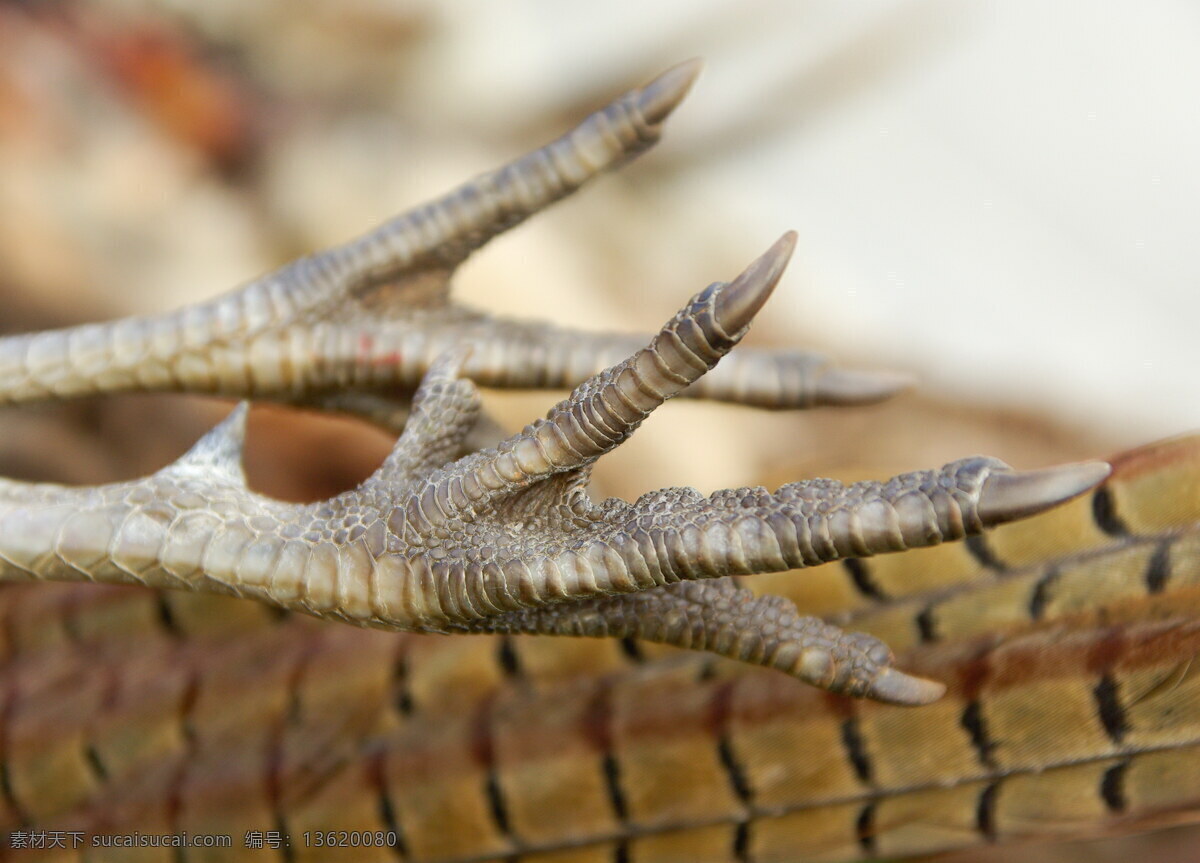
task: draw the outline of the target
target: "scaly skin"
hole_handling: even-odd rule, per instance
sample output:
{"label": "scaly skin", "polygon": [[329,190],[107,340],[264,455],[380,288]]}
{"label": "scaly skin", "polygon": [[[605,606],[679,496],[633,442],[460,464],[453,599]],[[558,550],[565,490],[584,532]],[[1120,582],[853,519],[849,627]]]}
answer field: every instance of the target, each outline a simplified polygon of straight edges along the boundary
{"label": "scaly skin", "polygon": [[[251,493],[241,473],[240,455],[245,409],[241,408],[178,462],[142,481],[80,490],[9,482],[0,486],[0,578],[107,581],[228,593],[361,625],[424,632],[510,632],[637,637],[706,650],[779,669],[828,690],[907,704],[927,703],[942,694],[943,686],[895,671],[885,644],[802,617],[787,600],[754,602],[727,583],[665,589],[678,581],[794,569],[840,558],[931,545],[1045,509],[1084,492],[1108,475],[1107,464],[1089,464],[1017,475],[995,459],[976,458],[878,483],[799,482],[770,493],[762,489],[726,490],[705,498],[688,488],[646,494],[633,504],[611,499],[597,506],[584,491],[591,464],[625,440],[651,411],[695,382],[737,343],[774,288],[792,251],[793,237],[788,234],[730,284],[714,284],[678,313],[642,351],[585,382],[545,417],[492,448],[453,460],[480,409],[474,384],[454,376],[463,352],[447,354],[434,363],[415,399],[413,417],[383,466],[358,488],[316,506],[288,505]],[[653,597],[628,596],[649,589]]]}
{"label": "scaly skin", "polygon": [[[897,632],[897,618],[917,630],[915,607],[957,596],[976,601],[937,607],[935,632],[904,650],[906,664],[951,683],[945,699],[917,710],[826,696],[756,669],[693,653],[641,657],[610,642],[480,636],[445,638],[363,631],[298,616],[274,618],[258,605],[191,594],[81,585],[11,585],[0,592],[4,679],[0,717],[1,830],[60,829],[99,835],[136,832],[229,834],[231,849],[165,849],[151,860],[412,860],[451,863],[491,860],[848,860],[904,857],[1015,839],[1066,837],[1138,829],[1195,818],[1200,809],[1200,679],[1190,669],[1200,645],[1200,498],[1200,439],[1192,438],[1119,456],[1103,489],[1055,511],[988,533],[989,563],[951,546],[871,561],[928,569],[926,587],[901,600],[868,596],[855,624],[878,634]],[[305,831],[395,831],[399,848],[316,849],[302,837]],[[246,830],[288,832],[291,851],[245,848]],[[842,563],[811,569],[809,581],[835,583],[848,578]],[[1035,615],[1030,602],[1040,583],[1044,601]],[[880,565],[872,575],[886,586],[891,575]]]}
{"label": "scaly skin", "polygon": [[[436,357],[462,344],[474,345],[462,372],[481,386],[516,388],[572,388],[645,344],[645,336],[602,334],[501,318],[457,305],[449,297],[451,276],[470,254],[496,236],[576,190],[598,174],[622,165],[657,143],[664,120],[685,96],[700,68],[693,60],[622,96],[554,142],[404,214],[349,243],[297,261],[214,300],[158,317],[134,318],[0,339],[0,405],[124,391],[170,390],[279,401],[358,414],[399,432],[407,419],[410,397]],[[895,374],[840,371],[810,353],[747,349],[681,395],[780,409],[875,402],[908,385],[908,379]],[[467,449],[496,441],[483,430]]]}
{"label": "scaly skin", "polygon": [[[802,354],[760,353],[706,375],[737,343],[779,279],[794,241],[788,234],[734,281],[702,291],[651,340],[599,337],[495,320],[450,305],[447,284],[455,267],[486,240],[648,146],[695,74],[685,65],[622,98],[559,141],[341,248],[295,263],[223,299],[167,316],[0,340],[0,399],[11,402],[129,389],[186,389],[352,410],[405,429],[387,462],[363,486],[317,505],[288,505],[248,491],[240,467],[243,407],[175,464],[143,480],[95,488],[0,483],[0,579],[119,582],[249,597],[323,618],[395,630],[467,633],[454,639],[366,632],[241,604],[214,614],[199,596],[46,584],[9,585],[1,595],[7,664],[0,704],[0,788],[8,827],[233,834],[233,849],[178,852],[186,860],[237,856],[245,829],[289,831],[294,857],[328,856],[300,839],[304,830],[392,830],[397,846],[353,851],[354,858],[462,861],[558,854],[560,859],[780,859],[910,853],[1028,832],[1030,815],[1012,785],[1055,791],[1036,814],[1054,826],[1160,817],[1174,807],[1194,807],[1196,731],[1185,665],[1200,645],[1191,617],[1194,526],[1120,537],[1105,501],[1120,497],[1120,481],[1088,499],[1107,543],[1042,556],[1048,569],[999,574],[981,587],[942,580],[934,590],[887,578],[885,561],[859,558],[955,540],[1087,494],[1109,473],[1103,463],[1020,473],[979,457],[877,483],[798,482],[774,491],[662,489],[631,503],[587,497],[588,471],[669,397],[693,394],[776,408],[870,400],[896,389],[894,377],[821,372]],[[572,395],[518,434],[480,450],[476,385],[577,385]],[[818,620],[788,596],[850,573],[868,589],[859,608],[836,605]],[[598,635],[607,660],[575,662],[507,637],[508,633]],[[706,650],[710,656],[620,668],[614,636]],[[756,597],[731,578],[844,561],[858,568],[822,567]],[[782,686],[744,664],[778,669],[827,690],[905,706],[945,700],[917,712]],[[935,681],[897,671],[881,634],[911,648],[903,661]],[[1094,597],[1084,586],[1096,571],[1109,591]],[[978,627],[968,608],[1002,621]],[[712,654],[742,661],[731,673]],[[1150,569],[1133,565],[1151,547]],[[841,618],[868,632],[843,633]]]}
{"label": "scaly skin", "polygon": [[[376,474],[358,488],[316,506],[289,506],[248,491],[240,466],[244,406],[176,463],[141,481],[87,489],[0,482],[0,578],[128,583],[231,594],[365,626],[424,632],[528,632],[641,638],[710,651],[784,671],[825,689],[905,704],[928,703],[944,686],[896,671],[886,644],[803,616],[787,600],[754,600],[727,581],[672,588],[675,582],[794,569],[836,559],[937,544],[1051,507],[1090,489],[1108,473],[1101,463],[1017,475],[995,459],[976,458],[878,483],[797,482],[776,490],[732,489],[703,498],[691,489],[664,489],[634,502],[592,502],[585,491],[591,464],[625,440],[664,400],[690,392],[777,407],[878,398],[893,388],[894,380],[829,373],[813,389],[797,371],[809,362],[783,353],[750,361],[754,379],[697,391],[707,372],[736,345],[780,278],[795,242],[788,233],[732,283],[709,286],[633,356],[590,376],[542,419],[492,448],[477,449],[479,402],[474,382],[506,385],[562,385],[623,341],[558,334],[554,351],[532,331],[464,312],[447,304],[448,276],[476,247],[656,141],[660,124],[688,90],[698,66],[679,66],[593,115],[565,137],[343,246],[297,262],[218,301],[166,316],[0,340],[0,398],[9,402],[133,388],[200,389],[353,409],[406,424],[395,449]],[[409,410],[393,393],[424,375]],[[385,342],[389,363],[374,354]]]}

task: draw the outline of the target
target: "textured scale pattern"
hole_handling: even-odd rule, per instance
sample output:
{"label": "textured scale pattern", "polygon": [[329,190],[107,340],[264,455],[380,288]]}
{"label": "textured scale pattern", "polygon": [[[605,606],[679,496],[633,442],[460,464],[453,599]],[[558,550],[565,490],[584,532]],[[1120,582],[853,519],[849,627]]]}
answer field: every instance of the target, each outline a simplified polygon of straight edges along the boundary
{"label": "textured scale pattern", "polygon": [[[788,610],[784,620],[766,627],[728,590],[666,591],[655,603],[621,596],[686,580],[795,568],[835,559],[938,543],[1010,518],[1016,509],[1041,508],[1086,490],[1108,471],[1102,464],[1057,472],[1050,497],[995,459],[967,459],[942,469],[846,487],[829,481],[789,484],[776,491],[741,489],[702,498],[692,490],[660,490],[629,504],[614,500],[595,506],[583,490],[591,462],[626,439],[650,411],[700,377],[733,347],[778,280],[793,241],[788,235],[732,283],[709,287],[676,315],[644,349],[579,386],[544,418],[494,447],[449,462],[479,409],[473,384],[454,375],[463,352],[438,358],[416,396],[412,421],[381,468],[360,487],[316,505],[284,505],[248,491],[239,464],[246,408],[241,407],[181,460],[143,481],[82,490],[8,483],[0,492],[0,577],[103,581],[211,591],[269,601],[283,607],[365,625],[426,632],[481,631],[625,635],[706,649],[779,669],[834,691],[918,704],[939,696],[942,686],[892,670],[890,651],[873,637],[846,634]],[[663,625],[639,625],[647,614]]]}
{"label": "textured scale pattern", "polygon": [[[412,394],[437,357],[466,343],[474,347],[463,368],[464,375],[486,387],[571,388],[646,344],[646,337],[595,333],[503,318],[459,306],[449,298],[450,279],[458,265],[490,239],[652,146],[659,138],[662,123],[686,93],[700,68],[694,60],[615,100],[557,140],[341,246],[299,260],[212,301],[158,317],[135,318],[0,339],[0,405],[101,393],[161,390],[195,392],[278,401],[358,414],[399,432],[405,426]],[[778,408],[877,401],[908,384],[901,375],[838,371],[817,355],[799,352],[749,349],[681,395]],[[467,450],[498,439],[484,425]]]}
{"label": "textured scale pattern", "polygon": [[[1008,841],[1124,831],[1194,819],[1200,810],[1200,684],[1193,670],[1200,610],[1200,441],[1194,437],[1118,456],[1105,486],[1054,511],[997,529],[986,538],[998,570],[958,544],[869,561],[880,591],[862,595],[854,625],[890,638],[912,628],[901,657],[910,667],[951,683],[942,701],[916,709],[827,696],[760,670],[699,654],[623,649],[620,642],[478,636],[443,638],[368,631],[266,612],[264,606],[195,594],[64,584],[10,585],[0,593],[2,829],[226,833],[235,838],[231,849],[170,849],[147,859],[469,861],[615,860],[790,861],[896,858]],[[316,849],[295,840],[303,830],[395,831],[395,848]],[[280,829],[294,837],[290,852],[242,848],[243,831]],[[815,567],[798,586],[829,591],[850,581],[842,562]],[[909,567],[936,575],[905,598],[880,598],[884,586]],[[920,638],[921,607],[956,595],[974,606],[938,605],[934,630]],[[673,591],[729,584],[727,580],[678,584]],[[756,589],[769,589],[781,576],[753,580]]]}
{"label": "textured scale pattern", "polygon": [[[829,690],[913,705],[937,699],[944,686],[898,672],[884,643],[800,615],[786,600],[753,602],[727,582],[666,590],[677,582],[800,568],[831,560],[935,544],[1045,509],[1088,490],[1108,473],[1103,463],[1018,475],[996,460],[976,458],[878,483],[799,482],[778,489],[732,489],[704,498],[691,489],[665,489],[633,502],[593,503],[585,491],[592,463],[627,439],[654,409],[700,382],[739,341],[779,281],[795,243],[789,232],[731,283],[715,283],[694,297],[640,349],[579,382],[568,398],[520,432],[482,449],[469,439],[480,418],[475,378],[521,384],[513,369],[533,371],[538,384],[563,382],[552,351],[533,369],[522,355],[490,351],[489,339],[507,337],[509,325],[446,306],[446,278],[457,264],[491,237],[653,143],[660,123],[689,88],[697,67],[686,63],[613,103],[555,142],[338,248],[304,259],[216,301],[169,316],[0,339],[0,355],[14,358],[4,388],[8,401],[142,385],[189,387],[322,404],[331,387],[370,396],[369,386],[404,384],[395,377],[365,379],[339,360],[339,342],[369,355],[383,335],[376,326],[381,309],[394,307],[403,333],[406,312],[415,311],[428,361],[406,414],[406,425],[390,457],[362,486],[316,505],[287,505],[249,491],[240,467],[246,410],[243,405],[176,463],[143,480],[84,490],[6,482],[0,485],[0,578],[96,581],[224,593],[364,626],[423,632],[518,632],[633,637],[702,649],[776,668]],[[831,375],[829,400],[877,398],[895,381]],[[746,390],[725,397],[759,404],[761,394]],[[417,352],[390,334],[399,357]],[[775,406],[801,404],[782,392]],[[471,362],[486,357],[493,375]],[[449,328],[438,331],[438,308]]]}
{"label": "textured scale pattern", "polygon": [[[1198,442],[1185,439],[1102,462],[1021,473],[981,456],[879,482],[796,481],[777,489],[661,489],[633,501],[593,501],[586,492],[591,464],[627,439],[650,412],[679,394],[778,408],[873,401],[897,389],[898,377],[832,370],[805,354],[732,351],[779,281],[795,240],[787,234],[734,280],[704,289],[652,338],[595,335],[494,319],[448,302],[452,269],[491,237],[650,146],[697,71],[688,63],[619,99],[561,139],[339,248],[300,261],[209,304],[165,316],[0,340],[0,402],[157,387],[212,392],[352,411],[403,429],[392,453],[362,486],[318,504],[290,505],[249,491],[241,467],[245,404],[176,463],[137,481],[86,489],[0,481],[0,581],[106,584],[8,584],[0,597],[0,821],[5,828],[242,834],[245,830],[386,830],[396,842],[347,854],[353,860],[843,860],[915,854],[1032,835],[1143,826],[1200,810],[1200,697],[1191,664],[1199,649]],[[495,444],[480,411],[476,386],[575,386],[547,415]],[[171,851],[148,859],[231,859],[265,852],[238,848]],[[294,845],[277,859],[329,859],[330,854]],[[600,637],[591,642],[511,638],[515,633]],[[778,670],[828,691],[796,686]]]}

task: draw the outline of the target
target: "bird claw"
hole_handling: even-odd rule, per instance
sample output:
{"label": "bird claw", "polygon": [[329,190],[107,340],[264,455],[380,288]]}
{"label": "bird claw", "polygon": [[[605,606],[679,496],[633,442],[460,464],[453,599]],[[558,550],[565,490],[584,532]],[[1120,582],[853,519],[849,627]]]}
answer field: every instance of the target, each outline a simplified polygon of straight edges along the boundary
{"label": "bird claw", "polygon": [[697,58],[679,64],[666,71],[635,93],[634,102],[644,121],[649,125],[658,125],[681,103],[691,88],[703,67],[703,62]]}
{"label": "bird claw", "polygon": [[1097,486],[1111,474],[1111,466],[1104,462],[1085,462],[1027,471],[996,471],[987,477],[979,493],[977,513],[985,525],[995,525],[1036,514],[1070,500]]}
{"label": "bird claw", "polygon": [[[694,60],[623,96],[553,143],[409,212],[348,244],[298,262],[212,303],[164,316],[0,340],[0,403],[161,385],[357,409],[407,424],[391,456],[362,486],[317,505],[291,505],[258,496],[246,487],[240,464],[245,408],[239,409],[179,462],[143,480],[80,490],[0,481],[0,578],[115,581],[238,594],[337,620],[406,630],[532,631],[652,637],[778,668],[821,687],[898,704],[927,704],[945,687],[895,670],[887,647],[870,636],[847,635],[775,597],[754,598],[721,576],[783,570],[840,558],[929,545],[1047,509],[1091,489],[1110,473],[1102,462],[1015,473],[992,459],[972,459],[879,483],[802,482],[768,493],[762,489],[727,490],[705,498],[689,488],[649,493],[637,502],[594,505],[582,490],[593,461],[618,446],[666,399],[685,393],[774,408],[876,401],[911,383],[899,375],[817,369],[811,355],[748,351],[710,379],[703,376],[737,343],[776,285],[796,244],[789,231],[733,281],[704,290],[646,343],[500,320],[451,306],[446,291],[453,268],[491,238],[654,144],[662,121],[679,104],[700,69]],[[476,384],[456,376],[465,368],[481,385],[579,385],[545,417],[493,447],[456,459],[479,419]],[[628,358],[589,377],[589,363],[619,350]],[[478,347],[472,356],[442,349],[466,342]],[[139,375],[147,363],[163,374]]]}
{"label": "bird claw", "polygon": [[915,377],[901,372],[885,371],[858,371],[835,368],[823,370],[817,382],[816,403],[826,406],[849,406],[871,404],[885,400],[914,386],[916,382]]}
{"label": "bird claw", "polygon": [[893,667],[888,666],[883,668],[869,683],[864,696],[883,703],[905,706],[918,706],[931,703],[939,699],[947,691],[944,683],[910,675]]}

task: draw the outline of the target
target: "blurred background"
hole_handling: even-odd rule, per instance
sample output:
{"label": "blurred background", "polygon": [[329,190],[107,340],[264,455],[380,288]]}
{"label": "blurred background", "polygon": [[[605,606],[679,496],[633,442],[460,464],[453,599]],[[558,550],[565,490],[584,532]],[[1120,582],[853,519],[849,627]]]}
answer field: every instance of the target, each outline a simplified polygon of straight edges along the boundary
{"label": "blurred background", "polygon": [[[1200,222],[1199,8],[1181,0],[1145,4],[888,2],[665,0],[652,4],[463,0],[290,0],[167,2],[0,3],[0,328],[12,332],[170,309],[212,296],[305,252],[337,242],[553,137],[619,93],[689,56],[705,57],[706,71],[653,152],[491,245],[460,272],[455,296],[494,311],[604,329],[651,332],[700,286],[734,274],[787,228],[800,231],[798,255],[750,338],[753,344],[817,348],[847,366],[896,368],[918,376],[920,388],[882,407],[795,416],[679,402],[656,414],[634,440],[601,464],[603,490],[629,497],[661,485],[774,485],[814,473],[846,478],[923,467],[981,451],[1025,467],[1096,455],[1200,428],[1200,395],[1190,381],[1200,359],[1196,330],[1200,260],[1189,232]],[[0,418],[0,468],[8,476],[93,483],[147,473],[176,457],[229,406],[177,397],[130,397],[6,411]],[[252,422],[250,472],[256,488],[290,499],[314,499],[344,488],[376,467],[390,443],[381,433],[349,422],[262,408]],[[542,414],[559,393],[488,395],[490,408],[511,428]]]}

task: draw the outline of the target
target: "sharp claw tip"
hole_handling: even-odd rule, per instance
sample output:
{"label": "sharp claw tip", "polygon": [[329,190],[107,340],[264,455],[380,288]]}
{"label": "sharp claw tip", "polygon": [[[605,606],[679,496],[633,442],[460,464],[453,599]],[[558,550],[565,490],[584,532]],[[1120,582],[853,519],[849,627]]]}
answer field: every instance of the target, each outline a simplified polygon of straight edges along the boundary
{"label": "sharp claw tip", "polygon": [[637,107],[647,124],[656,125],[662,122],[680,103],[686,95],[699,74],[703,64],[700,59],[694,58],[670,68],[641,89],[637,97]]}
{"label": "sharp claw tip", "polygon": [[931,703],[942,697],[946,691],[946,686],[939,682],[909,675],[894,668],[884,669],[872,682],[867,694],[870,698],[885,703],[906,706],[918,706]]}
{"label": "sharp claw tip", "polygon": [[219,425],[232,435],[240,439],[244,439],[251,405],[250,400],[240,400]]}
{"label": "sharp claw tip", "polygon": [[731,333],[739,331],[751,321],[769,297],[787,265],[795,246],[796,233],[789,231],[773,244],[766,252],[753,262],[731,283],[724,288],[716,301],[716,315],[722,327]]}
{"label": "sharp claw tip", "polygon": [[794,251],[797,240],[797,234],[793,231],[787,231],[772,246],[750,265],[742,276],[738,278],[738,282],[745,278],[762,280],[768,289],[772,289],[778,281],[787,266]]}
{"label": "sharp claw tip", "polygon": [[1029,471],[998,472],[992,474],[984,481],[977,509],[980,518],[985,524],[992,525],[1032,515],[1072,499],[1096,487],[1111,474],[1111,466],[1104,462],[1085,462]]}

